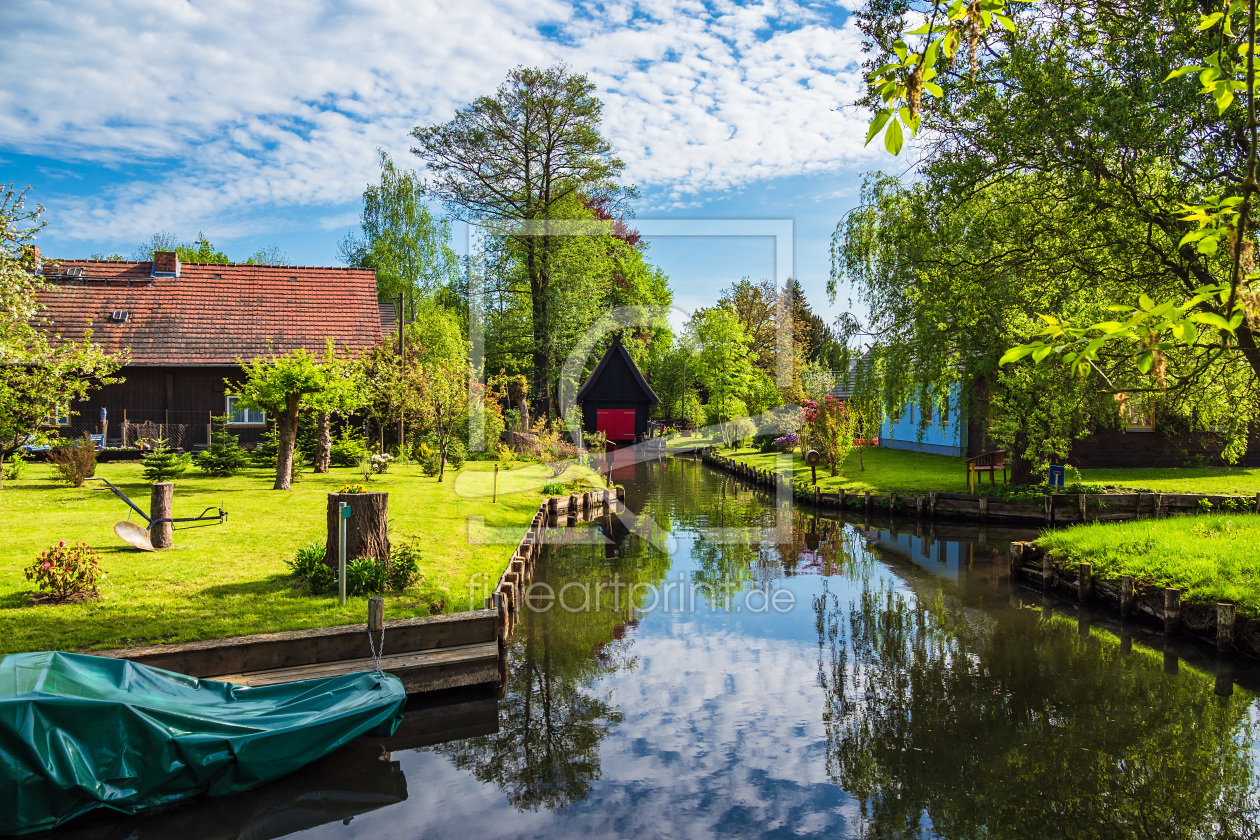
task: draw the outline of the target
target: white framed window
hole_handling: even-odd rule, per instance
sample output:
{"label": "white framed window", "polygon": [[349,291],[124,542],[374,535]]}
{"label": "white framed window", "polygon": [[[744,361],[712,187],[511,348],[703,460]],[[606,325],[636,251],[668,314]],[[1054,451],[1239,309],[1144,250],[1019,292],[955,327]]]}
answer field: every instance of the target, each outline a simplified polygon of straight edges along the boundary
{"label": "white framed window", "polygon": [[50,427],[68,427],[70,424],[70,412],[68,406],[57,406],[48,413],[44,425]]}
{"label": "white framed window", "polygon": [[235,395],[226,395],[226,413],[229,425],[264,425],[266,421],[265,413],[259,409],[253,408],[248,408],[238,405],[239,397]]}

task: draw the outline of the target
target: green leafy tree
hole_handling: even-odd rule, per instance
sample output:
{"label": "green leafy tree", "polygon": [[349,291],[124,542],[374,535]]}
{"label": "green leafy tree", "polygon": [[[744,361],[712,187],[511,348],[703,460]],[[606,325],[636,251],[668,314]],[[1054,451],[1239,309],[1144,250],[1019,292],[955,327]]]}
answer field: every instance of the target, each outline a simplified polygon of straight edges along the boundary
{"label": "green leafy tree", "polygon": [[143,477],[147,480],[153,482],[164,482],[181,476],[192,463],[192,457],[190,453],[180,454],[171,449],[168,442],[165,438],[157,438],[152,447],[141,459]]}
{"label": "green leafy tree", "polygon": [[275,419],[278,443],[274,489],[291,489],[297,427],[300,414],[315,402],[316,396],[330,387],[329,368],[321,363],[320,357],[301,347],[287,354],[260,356],[248,362],[240,361],[246,377],[241,383],[228,385],[228,392],[238,396],[242,407],[261,409]]}
{"label": "green leafy tree", "polygon": [[0,184],[0,487],[4,478],[3,460],[23,446],[44,439],[43,427],[58,413],[65,417],[74,402],[85,398],[93,388],[121,380],[114,375],[126,360],[125,354],[110,356],[92,341],[92,331],[86,328],[80,341],[69,341],[38,328],[39,294],[56,294],[56,289],[36,273],[32,243],[42,224],[39,218],[42,208],[27,210],[24,193],[7,184]]}
{"label": "green leafy tree", "polygon": [[154,233],[149,241],[139,246],[133,255],[134,260],[151,260],[156,251],[174,251],[181,262],[188,263],[217,264],[231,264],[232,260],[210,243],[203,233],[199,233],[197,239],[192,242],[183,242],[169,232]]}
{"label": "green leafy tree", "polygon": [[[169,232],[157,232],[135,249],[132,255],[132,260],[143,261],[152,260],[154,253],[160,251],[174,251],[182,263],[191,263],[227,265],[235,263],[226,253],[219,250],[200,231],[196,240],[188,242]],[[287,263],[287,256],[276,244],[257,249],[244,264],[271,265],[283,265]],[[124,259],[119,255],[113,255],[104,259],[115,260]]]}
{"label": "green leafy tree", "polygon": [[[1258,291],[1254,266],[1257,121],[1254,100],[1255,2],[1234,2],[1210,8],[1189,1],[1127,4],[1050,0],[1007,13],[1001,2],[963,7],[932,3],[911,5],[877,0],[857,14],[872,47],[869,103],[878,110],[871,135],[896,122],[931,125],[932,139],[925,143],[919,174],[940,215],[978,216],[969,206],[989,202],[1019,180],[1018,220],[996,234],[988,267],[1035,285],[1074,286],[1096,307],[1065,313],[1035,307],[1023,314],[1044,316],[1029,326],[1001,362],[1058,360],[1098,391],[1122,402],[1134,395],[1151,395],[1170,413],[1222,436],[1227,459],[1245,452],[1248,429],[1260,415],[1260,350],[1256,340]],[[968,68],[942,62],[963,42],[968,46]],[[1181,77],[1194,74],[1199,90]]]}
{"label": "green leafy tree", "polygon": [[224,415],[213,418],[210,446],[196,457],[196,462],[198,467],[209,475],[220,477],[228,477],[236,475],[249,461],[248,453],[240,446],[238,438],[228,428],[228,417]]}
{"label": "green leafy tree", "polygon": [[[852,369],[852,407],[860,419],[862,439],[873,438],[887,415],[917,405],[920,435],[933,423],[963,423],[983,417],[988,445],[1011,451],[1014,482],[1029,482],[1044,462],[1066,456],[1074,439],[1098,428],[1116,428],[1115,402],[1061,368],[1046,368],[1016,372],[998,365],[1005,350],[1036,326],[1031,311],[1053,312],[1063,318],[1082,312],[1105,313],[1104,294],[1089,288],[1090,277],[1110,275],[1113,261],[1103,248],[1083,255],[1071,244],[1092,236],[1097,217],[1077,217],[1072,206],[1061,203],[1029,208],[1041,200],[1038,186],[1017,175],[949,212],[942,212],[940,196],[927,184],[902,185],[898,180],[877,174],[867,177],[860,206],[839,225],[833,243],[833,285],[845,280],[870,316],[864,332],[878,341]],[[1021,225],[1028,212],[1036,212],[1045,225]]]}
{"label": "green leafy tree", "polygon": [[340,246],[341,257],[347,264],[375,270],[379,299],[393,301],[401,294],[404,298],[405,313],[414,320],[421,300],[432,297],[439,289],[457,283],[459,269],[456,255],[450,246],[451,230],[449,221],[435,218],[428,209],[425,189],[417,173],[399,168],[385,151],[378,150],[381,173],[380,183],[366,187],[363,196],[364,203],[359,234],[348,234]]}
{"label": "green leafy tree", "polygon": [[329,470],[332,446],[331,425],[333,417],[346,415],[361,408],[368,399],[364,379],[364,366],[360,360],[340,357],[330,340],[321,363],[326,382],[324,389],[310,395],[306,401],[306,409],[314,413],[316,443],[313,455],[314,473],[325,473]]}
{"label": "green leafy tree", "polygon": [[[550,342],[554,326],[551,310],[553,273],[552,258],[563,237],[554,235],[556,212],[561,203],[577,195],[599,200],[621,192],[615,180],[624,167],[600,132],[602,106],[592,82],[560,65],[545,69],[515,67],[493,96],[480,96],[446,123],[414,129],[415,153],[423,160],[430,176],[429,189],[458,218],[466,220],[492,220],[504,223],[503,233],[512,241],[512,258],[519,261],[530,298],[528,325],[533,395],[545,415],[553,410],[555,380]],[[536,228],[515,226],[520,222],[537,224]]]}
{"label": "green leafy tree", "polygon": [[246,264],[265,265],[284,265],[288,264],[288,255],[275,244],[260,248],[246,260]]}
{"label": "green leafy tree", "polygon": [[415,363],[409,366],[407,376],[408,384],[414,390],[418,419],[433,442],[440,461],[437,474],[439,482],[443,480],[446,461],[451,458],[453,447],[460,443],[455,438],[456,432],[466,423],[468,416],[468,347],[458,324],[449,312],[430,303],[411,327],[408,338],[415,349]]}
{"label": "green leafy tree", "polygon": [[747,411],[743,399],[754,376],[751,342],[736,314],[729,309],[717,307],[698,311],[689,322],[688,328],[698,349],[694,358],[695,376],[709,390],[709,402],[724,441],[729,444],[732,440],[731,420]]}

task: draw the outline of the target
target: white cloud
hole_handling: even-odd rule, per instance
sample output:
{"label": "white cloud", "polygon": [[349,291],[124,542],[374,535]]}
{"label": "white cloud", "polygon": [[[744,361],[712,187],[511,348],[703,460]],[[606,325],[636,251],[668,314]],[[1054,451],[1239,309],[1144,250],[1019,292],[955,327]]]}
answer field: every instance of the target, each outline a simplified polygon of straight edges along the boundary
{"label": "white cloud", "polygon": [[99,193],[73,193],[55,206],[57,229],[68,239],[137,239],[156,229],[212,231],[227,237],[244,234],[281,208],[345,206],[374,176],[376,146],[406,159],[412,126],[444,120],[474,96],[494,90],[512,65],[564,62],[595,80],[606,102],[606,132],[627,164],[627,179],[646,187],[656,207],[686,206],[700,193],[723,190],[771,177],[836,170],[864,158],[862,116],[834,109],[854,99],[859,83],[858,40],[850,27],[836,29],[793,0],[748,3],[642,0],[594,5],[558,0],[355,0],[318,4],[289,0],[265,4],[236,0],[215,4],[162,0],[37,0],[0,6],[0,30],[10,33],[0,54],[0,148],[115,171],[123,183]]}

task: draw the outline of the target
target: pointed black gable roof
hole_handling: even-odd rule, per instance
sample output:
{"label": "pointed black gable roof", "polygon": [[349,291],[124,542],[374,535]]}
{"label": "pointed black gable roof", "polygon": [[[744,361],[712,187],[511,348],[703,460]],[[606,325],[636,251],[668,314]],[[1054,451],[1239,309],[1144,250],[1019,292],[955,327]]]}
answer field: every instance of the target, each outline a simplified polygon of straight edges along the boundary
{"label": "pointed black gable roof", "polygon": [[661,400],[648,383],[622,343],[620,333],[615,333],[613,341],[596,367],[578,391],[574,402],[581,403],[607,370],[611,364],[615,365],[619,361],[629,370],[634,382],[648,401],[653,405],[660,404]]}

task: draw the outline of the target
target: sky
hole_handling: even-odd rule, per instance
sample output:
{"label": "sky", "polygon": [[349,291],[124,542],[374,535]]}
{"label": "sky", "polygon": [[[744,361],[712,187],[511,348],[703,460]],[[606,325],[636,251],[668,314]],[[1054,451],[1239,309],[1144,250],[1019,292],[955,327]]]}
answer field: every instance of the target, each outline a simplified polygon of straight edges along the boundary
{"label": "sky", "polygon": [[[860,40],[842,3],[778,0],[745,3],[645,0],[600,3],[559,0],[304,0],[193,2],[174,0],[28,0],[0,4],[0,181],[34,186],[29,200],[45,205],[48,225],[38,241],[45,254],[67,258],[116,253],[128,256],[157,230],[191,240],[199,233],[241,261],[260,247],[276,244],[294,265],[337,265],[339,240],[357,226],[363,187],[378,178],[376,148],[419,169],[409,144],[411,128],[445,121],[474,97],[493,92],[513,66],[562,63],[592,79],[604,104],[604,133],[626,164],[624,182],[638,186],[635,217],[659,231],[668,220],[791,220],[791,239],[762,236],[650,236],[649,258],[669,274],[679,308],[706,305],[735,279],[771,277],[785,265],[775,243],[791,242],[791,267],[815,308],[831,316],[849,307],[846,291],[831,306],[825,296],[831,232],[857,200],[863,172],[891,165],[873,146],[864,150],[867,115],[849,106],[860,89]],[[456,225],[457,249],[467,237]]]}

